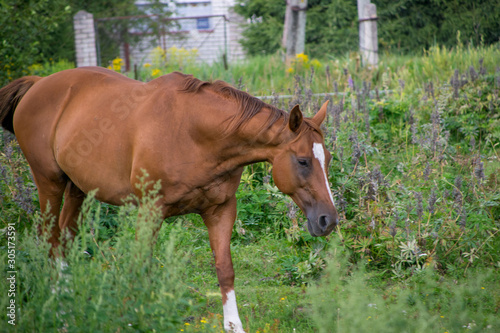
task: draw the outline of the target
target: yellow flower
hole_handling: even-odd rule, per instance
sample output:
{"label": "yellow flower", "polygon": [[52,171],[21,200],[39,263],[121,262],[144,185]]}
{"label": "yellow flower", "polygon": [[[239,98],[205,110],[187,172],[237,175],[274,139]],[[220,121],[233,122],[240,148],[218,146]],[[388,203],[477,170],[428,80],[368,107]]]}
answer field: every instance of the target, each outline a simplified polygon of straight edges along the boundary
{"label": "yellow flower", "polygon": [[188,326],[191,324],[186,322],[186,323],[183,325]]}
{"label": "yellow flower", "polygon": [[205,324],[206,323],[207,323],[206,319],[204,318],[203,317],[200,321],[200,322]]}
{"label": "yellow flower", "polygon": [[143,67],[147,68],[151,67],[151,64],[149,63],[147,63],[143,65],[145,66]]}
{"label": "yellow flower", "polygon": [[290,73],[294,73],[294,69],[291,67],[289,67],[286,71],[286,72],[292,74]]}
{"label": "yellow flower", "polygon": [[118,58],[113,59],[112,64],[113,70],[118,71],[120,71],[122,66],[123,66],[124,62],[122,58],[116,57]]}
{"label": "yellow flower", "polygon": [[309,59],[307,55],[303,53],[299,53],[301,54],[297,54],[296,57],[298,59],[304,63],[307,63]]}
{"label": "yellow flower", "polygon": [[152,72],[152,76],[155,77],[160,75],[161,74],[161,70],[159,69],[153,69]]}

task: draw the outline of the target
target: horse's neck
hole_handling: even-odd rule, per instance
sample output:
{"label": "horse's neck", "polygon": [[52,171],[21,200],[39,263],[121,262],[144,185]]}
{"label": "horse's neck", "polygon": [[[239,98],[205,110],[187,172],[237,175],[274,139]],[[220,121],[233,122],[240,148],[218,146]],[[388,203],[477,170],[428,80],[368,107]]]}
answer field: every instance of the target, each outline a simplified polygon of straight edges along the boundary
{"label": "horse's neck", "polygon": [[284,131],[284,118],[279,119],[269,128],[266,124],[269,117],[269,111],[262,111],[256,115],[233,134],[227,141],[229,149],[225,148],[230,157],[239,165],[245,165],[265,161],[272,162],[274,156],[278,147],[286,141],[286,131]]}

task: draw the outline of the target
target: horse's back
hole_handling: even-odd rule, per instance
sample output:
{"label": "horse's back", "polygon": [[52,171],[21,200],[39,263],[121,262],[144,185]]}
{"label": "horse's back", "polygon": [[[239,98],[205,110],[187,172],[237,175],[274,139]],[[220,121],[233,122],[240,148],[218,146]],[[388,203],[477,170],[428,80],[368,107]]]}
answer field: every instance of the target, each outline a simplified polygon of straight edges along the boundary
{"label": "horse's back", "polygon": [[[98,67],[85,67],[55,73],[38,81],[23,98],[14,115],[14,126],[19,143],[33,169],[48,178],[55,178],[65,174],[74,181],[76,185],[86,192],[94,188],[102,188],[102,184],[112,183],[116,186],[109,185],[111,191],[121,198],[131,191],[130,182],[133,142],[138,133],[137,128],[142,104],[155,93],[157,86],[136,81],[114,72]],[[102,198],[106,201],[120,201],[114,198]]]}
{"label": "horse's back", "polygon": [[86,67],[63,71],[41,79],[27,93],[16,110],[14,117],[14,126],[18,140],[34,172],[38,172],[48,178],[68,176],[84,193],[99,187],[97,198],[110,203],[119,204],[123,198],[135,190],[132,185],[143,168],[154,177],[163,179],[166,185],[171,179],[174,184],[182,173],[181,166],[201,154],[199,146],[187,144],[191,141],[192,132],[186,128],[207,117],[190,117],[188,112],[205,106],[188,94],[180,93],[188,76],[180,73],[171,73],[146,83],[130,79],[120,74],[98,67]]}

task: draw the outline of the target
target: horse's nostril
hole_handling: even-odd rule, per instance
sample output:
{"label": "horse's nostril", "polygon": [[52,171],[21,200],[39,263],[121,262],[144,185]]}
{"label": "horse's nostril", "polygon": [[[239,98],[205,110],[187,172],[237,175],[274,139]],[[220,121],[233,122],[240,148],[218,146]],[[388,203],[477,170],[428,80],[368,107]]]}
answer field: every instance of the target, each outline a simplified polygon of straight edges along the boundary
{"label": "horse's nostril", "polygon": [[318,222],[321,229],[324,230],[328,227],[329,223],[329,220],[327,215],[321,215]]}

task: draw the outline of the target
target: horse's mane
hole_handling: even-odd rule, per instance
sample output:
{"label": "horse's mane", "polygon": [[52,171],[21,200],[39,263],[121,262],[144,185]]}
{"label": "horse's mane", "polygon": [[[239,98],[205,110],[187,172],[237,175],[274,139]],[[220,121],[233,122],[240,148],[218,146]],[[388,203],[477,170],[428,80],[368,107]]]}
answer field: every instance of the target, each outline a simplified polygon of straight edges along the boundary
{"label": "horse's mane", "polygon": [[190,75],[184,75],[184,81],[182,87],[178,90],[185,93],[198,93],[201,89],[208,88],[217,93],[227,98],[233,99],[238,103],[240,107],[239,111],[232,120],[228,130],[231,133],[239,129],[239,128],[250,120],[264,108],[265,108],[271,111],[269,117],[263,126],[263,129],[269,129],[279,118],[284,117],[287,121],[288,117],[288,113],[264,102],[259,99],[233,87],[223,81],[218,80],[213,82],[202,81]]}

